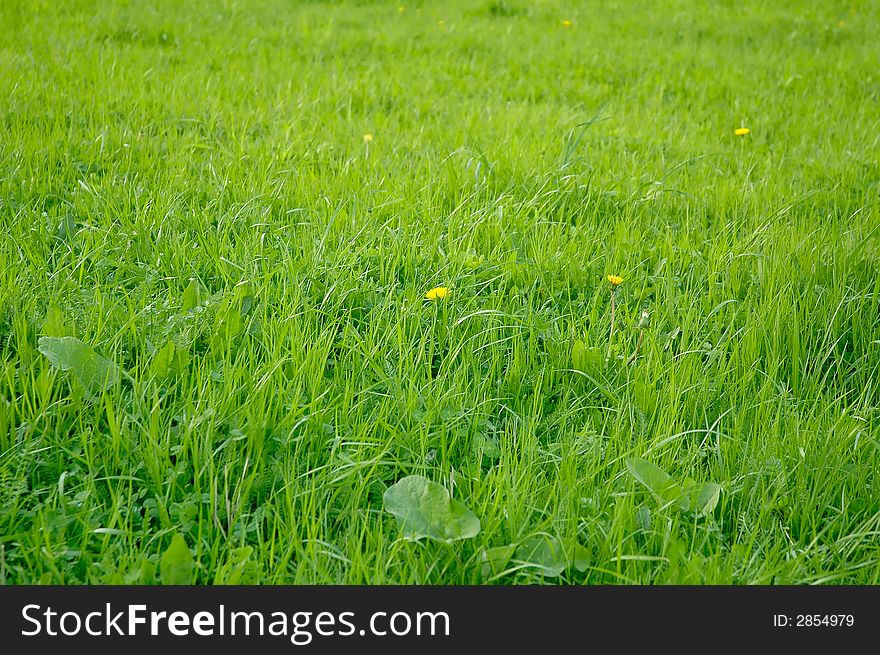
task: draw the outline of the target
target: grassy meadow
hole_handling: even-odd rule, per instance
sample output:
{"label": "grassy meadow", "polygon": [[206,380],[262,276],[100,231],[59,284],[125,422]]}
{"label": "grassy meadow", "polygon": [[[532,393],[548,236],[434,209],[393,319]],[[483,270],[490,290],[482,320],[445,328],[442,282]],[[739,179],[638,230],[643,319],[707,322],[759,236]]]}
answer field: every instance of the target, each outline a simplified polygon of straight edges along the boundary
{"label": "grassy meadow", "polygon": [[[197,583],[508,584],[880,584],[880,39],[880,7],[876,2],[496,1],[394,2],[4,0],[0,5],[0,497],[0,581],[7,583],[167,583],[175,561]],[[467,534],[415,539],[389,506],[388,489],[409,475],[437,498],[436,526],[467,514]]]}

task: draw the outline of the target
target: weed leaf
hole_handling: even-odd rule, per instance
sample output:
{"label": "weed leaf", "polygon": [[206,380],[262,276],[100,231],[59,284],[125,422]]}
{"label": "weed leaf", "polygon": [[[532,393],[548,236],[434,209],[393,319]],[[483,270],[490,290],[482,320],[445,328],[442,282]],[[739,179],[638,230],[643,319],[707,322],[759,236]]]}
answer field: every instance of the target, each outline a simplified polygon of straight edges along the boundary
{"label": "weed leaf", "polygon": [[162,585],[187,585],[192,584],[194,577],[195,565],[193,556],[182,535],[176,533],[171,543],[160,559],[160,573]]}
{"label": "weed leaf", "polygon": [[561,543],[553,537],[546,535],[537,535],[525,539],[518,547],[516,551],[516,559],[524,563],[530,564],[537,568],[547,577],[557,577],[565,570],[568,564],[568,559]]}
{"label": "weed leaf", "polygon": [[231,552],[227,562],[218,570],[214,580],[214,584],[235,585],[250,583],[258,579],[256,567],[252,558],[254,550],[252,546],[244,546],[235,549]]}
{"label": "weed leaf", "polygon": [[584,572],[589,568],[590,562],[590,551],[575,540],[570,540],[565,542],[565,549],[567,553],[568,563],[580,572]]}
{"label": "weed leaf", "polygon": [[115,384],[119,378],[119,370],[115,363],[97,354],[91,346],[73,337],[56,337],[44,336],[39,339],[38,349],[49,361],[53,366],[63,371],[72,371],[79,382],[91,396],[95,397]]}
{"label": "weed leaf", "polygon": [[68,336],[70,331],[65,321],[62,310],[57,305],[51,305],[48,309],[42,324],[41,331],[44,336],[55,337],[61,337]]}
{"label": "weed leaf", "polygon": [[626,461],[626,465],[631,475],[649,490],[658,502],[662,505],[674,504],[679,509],[686,511],[691,507],[689,500],[678,483],[664,471],[655,465],[641,458],[631,458]]}
{"label": "weed leaf", "polygon": [[187,312],[192,310],[199,306],[201,302],[201,288],[197,280],[192,279],[182,294],[182,311]]}
{"label": "weed leaf", "polygon": [[480,521],[463,503],[451,498],[444,487],[421,476],[413,475],[404,478],[387,489],[383,497],[385,509],[396,517],[404,538],[415,540],[425,537],[448,542],[474,537],[480,532]]}
{"label": "weed leaf", "polygon": [[510,544],[508,545],[495,547],[484,550],[481,555],[481,574],[483,578],[499,575],[507,568],[516,551],[516,544]]}
{"label": "weed leaf", "polygon": [[[682,485],[677,482],[663,470],[651,463],[639,458],[631,458],[626,461],[626,465],[630,473],[649,490],[661,505],[671,505],[684,512],[692,512],[697,516],[704,516],[710,514],[716,506],[719,500],[721,487],[717,484],[709,482],[699,484],[688,478]],[[650,525],[650,513],[646,521],[639,522]]]}
{"label": "weed leaf", "polygon": [[717,505],[720,497],[721,487],[717,484],[709,482],[696,485],[690,493],[690,509],[698,516],[705,516],[711,513]]}
{"label": "weed leaf", "polygon": [[158,378],[163,379],[179,373],[186,367],[189,362],[189,354],[184,350],[179,350],[171,339],[163,347],[156,351],[150,365],[150,370],[151,374]]}
{"label": "weed leaf", "polygon": [[604,359],[602,352],[599,349],[587,347],[584,341],[579,339],[574,341],[572,348],[572,368],[583,373],[594,373],[601,370]]}

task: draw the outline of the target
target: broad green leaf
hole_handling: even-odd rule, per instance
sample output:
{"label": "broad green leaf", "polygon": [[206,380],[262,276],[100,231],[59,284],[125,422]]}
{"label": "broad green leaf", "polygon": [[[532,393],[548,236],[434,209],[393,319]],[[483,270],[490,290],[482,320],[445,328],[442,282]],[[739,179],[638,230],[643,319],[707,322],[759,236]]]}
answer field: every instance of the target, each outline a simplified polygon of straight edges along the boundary
{"label": "broad green leaf", "polygon": [[170,375],[172,371],[176,348],[174,342],[170,340],[154,354],[150,366],[150,371],[155,377],[164,378]]}
{"label": "broad green leaf", "polygon": [[[719,485],[710,482],[704,483],[697,483],[688,477],[681,485],[661,469],[643,459],[633,458],[626,461],[627,467],[631,474],[649,490],[661,504],[666,505],[672,504],[676,508],[685,512],[690,511],[699,516],[704,516],[712,512],[718,503],[721,489]],[[648,514],[644,523],[650,526],[650,514]]]}
{"label": "broad green leaf", "polygon": [[253,296],[248,294],[249,285],[242,285],[235,290],[231,297],[227,297],[221,304],[215,317],[214,331],[211,340],[211,346],[214,351],[224,348],[230,341],[244,330],[247,324],[246,312],[250,311],[253,301]]}
{"label": "broad green leaf", "polygon": [[719,500],[721,488],[718,484],[708,482],[696,485],[690,494],[690,506],[692,511],[698,516],[704,516],[710,514],[715,508]]}
{"label": "broad green leaf", "polygon": [[484,550],[481,555],[481,574],[483,578],[487,578],[498,575],[506,570],[517,549],[517,544],[510,544],[508,545],[495,547]]}
{"label": "broad green leaf", "polygon": [[139,584],[150,585],[156,585],[156,564],[149,559],[144,558],[141,567],[141,576],[138,582]]}
{"label": "broad green leaf", "polygon": [[242,282],[235,286],[234,293],[235,301],[238,305],[237,309],[242,316],[248,315],[254,304],[255,300],[253,285],[249,282]]}
{"label": "broad green leaf", "polygon": [[651,526],[651,510],[646,506],[641,506],[636,513],[636,522],[642,530],[650,530]]}
{"label": "broad green leaf", "polygon": [[655,465],[641,458],[631,458],[626,461],[627,468],[633,477],[647,488],[661,505],[673,504],[678,508],[684,511],[688,511],[690,504],[689,500],[678,483],[664,471]]}
{"label": "broad green leaf", "polygon": [[160,577],[163,585],[188,585],[193,583],[195,570],[195,564],[193,556],[182,534],[176,534],[171,543],[160,559]]}
{"label": "broad green leaf", "polygon": [[132,585],[136,584],[145,585],[152,585],[156,584],[155,574],[156,570],[156,566],[154,562],[145,557],[142,560],[130,569],[123,579],[124,584]]}
{"label": "broad green leaf", "polygon": [[572,368],[580,370],[583,365],[585,358],[586,345],[584,341],[580,340],[575,340],[572,347]]}
{"label": "broad green leaf", "polygon": [[568,564],[580,572],[584,572],[589,568],[591,556],[590,551],[575,540],[573,539],[565,542],[565,549],[567,554]]}
{"label": "broad green leaf", "polygon": [[50,337],[60,337],[69,336],[70,330],[65,321],[63,313],[61,309],[55,305],[51,305],[48,309],[41,328],[42,335]]}
{"label": "broad green leaf", "polygon": [[605,356],[601,348],[589,347],[581,340],[576,340],[572,346],[572,363],[571,370],[576,372],[593,384],[596,390],[604,395],[615,404],[618,400],[603,379],[603,370],[605,366]]}
{"label": "broad green leaf", "polygon": [[577,340],[573,342],[572,351],[572,368],[585,373],[592,373],[602,368],[604,360],[604,354],[597,348],[588,348],[583,340]]}
{"label": "broad green leaf", "polygon": [[633,381],[632,388],[632,392],[635,399],[642,411],[649,415],[654,413],[658,404],[657,394],[653,384],[648,382],[637,374]]}
{"label": "broad green leaf", "polygon": [[220,567],[215,576],[214,584],[232,585],[247,584],[255,581],[258,577],[256,565],[251,558],[254,550],[252,546],[244,546],[233,550],[230,554],[228,560]]}
{"label": "broad green leaf", "polygon": [[64,371],[70,370],[89,394],[96,397],[103,391],[114,385],[119,380],[119,370],[115,363],[97,354],[92,347],[73,337],[64,337],[60,338],[45,336],[39,339],[38,349],[50,362],[55,367]]}
{"label": "broad green leaf", "polygon": [[199,306],[201,302],[201,287],[199,283],[196,279],[192,279],[182,294],[182,311],[187,312],[192,310]]}
{"label": "broad green leaf", "polygon": [[566,568],[569,561],[562,544],[556,539],[547,535],[538,535],[527,538],[516,549],[516,559],[521,562],[530,564],[536,567],[547,577],[558,577]]}
{"label": "broad green leaf", "polygon": [[179,350],[171,339],[163,347],[156,351],[151,362],[150,368],[150,372],[158,378],[166,378],[174,374],[178,374],[186,367],[189,362],[189,354],[184,350]]}
{"label": "broad green leaf", "polygon": [[485,457],[489,464],[496,461],[501,457],[501,450],[498,443],[498,439],[483,433],[476,433],[473,438],[472,447],[477,457],[481,458]]}
{"label": "broad green leaf", "polygon": [[473,537],[480,532],[480,521],[463,503],[451,498],[444,487],[421,476],[413,475],[404,478],[386,490],[383,497],[385,510],[396,516],[402,535],[408,539],[419,539],[425,537],[448,542]]}

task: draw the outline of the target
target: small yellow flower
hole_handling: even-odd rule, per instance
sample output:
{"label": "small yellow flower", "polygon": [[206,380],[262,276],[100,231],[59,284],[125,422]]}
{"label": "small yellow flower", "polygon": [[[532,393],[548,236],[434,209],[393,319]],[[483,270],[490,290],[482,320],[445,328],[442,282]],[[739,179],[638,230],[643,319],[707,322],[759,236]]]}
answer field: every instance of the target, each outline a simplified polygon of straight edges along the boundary
{"label": "small yellow flower", "polygon": [[607,276],[607,279],[612,286],[617,286],[621,284],[623,280],[623,278],[617,275],[611,274]]}
{"label": "small yellow flower", "polygon": [[442,28],[445,24],[443,20],[442,19],[437,21],[437,25]]}
{"label": "small yellow flower", "polygon": [[573,24],[571,20],[566,19],[562,21],[562,27],[565,28],[570,28]]}
{"label": "small yellow flower", "polygon": [[425,298],[429,300],[434,300],[446,298],[451,292],[451,289],[442,286],[434,288],[427,292]]}
{"label": "small yellow flower", "polygon": [[405,7],[403,6],[399,6],[398,9],[399,14],[403,14],[405,10]]}
{"label": "small yellow flower", "polygon": [[369,133],[367,133],[363,135],[363,139],[365,143],[371,143],[373,140],[373,135]]}
{"label": "small yellow flower", "polygon": [[750,129],[746,127],[740,127],[742,128],[737,128],[734,132],[736,136],[744,136],[750,134]]}

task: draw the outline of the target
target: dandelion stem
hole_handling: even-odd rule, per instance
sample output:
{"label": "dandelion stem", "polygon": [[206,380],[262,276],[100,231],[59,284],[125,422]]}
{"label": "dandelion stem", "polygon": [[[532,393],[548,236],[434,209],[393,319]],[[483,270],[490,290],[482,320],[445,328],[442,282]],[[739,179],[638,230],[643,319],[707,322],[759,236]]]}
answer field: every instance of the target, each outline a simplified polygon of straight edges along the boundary
{"label": "dandelion stem", "polygon": [[615,311],[616,307],[615,296],[616,296],[614,287],[611,291],[611,316],[609,336],[608,349],[606,359],[610,359],[611,354],[612,338],[614,330],[615,318]]}
{"label": "dandelion stem", "polygon": [[631,365],[635,362],[642,344],[644,333],[644,329],[640,329],[639,336],[636,347],[634,351],[627,361],[627,365]]}

